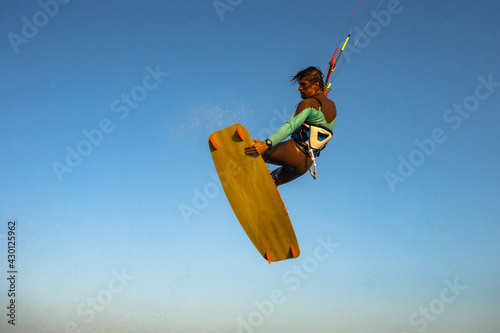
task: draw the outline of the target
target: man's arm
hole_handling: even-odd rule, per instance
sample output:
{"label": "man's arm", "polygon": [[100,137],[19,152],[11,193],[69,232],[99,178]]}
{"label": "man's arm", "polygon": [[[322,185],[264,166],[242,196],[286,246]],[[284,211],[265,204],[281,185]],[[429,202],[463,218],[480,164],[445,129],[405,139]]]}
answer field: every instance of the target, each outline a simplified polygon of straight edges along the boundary
{"label": "man's arm", "polygon": [[269,138],[274,145],[282,141],[287,137],[293,133],[296,129],[302,125],[309,115],[313,108],[315,109],[319,108],[319,103],[316,99],[312,98],[307,99],[303,100],[298,104],[296,111],[283,126],[279,129]]}
{"label": "man's arm", "polygon": [[[303,100],[299,103],[295,112],[284,125],[279,128],[269,139],[272,143],[273,146],[281,142],[295,131],[305,121],[311,110],[312,107],[316,109],[319,107],[319,103],[316,99],[312,98],[308,98]],[[248,155],[262,154],[269,148],[265,142],[258,140],[254,140],[255,144],[251,146],[245,148],[245,153]]]}

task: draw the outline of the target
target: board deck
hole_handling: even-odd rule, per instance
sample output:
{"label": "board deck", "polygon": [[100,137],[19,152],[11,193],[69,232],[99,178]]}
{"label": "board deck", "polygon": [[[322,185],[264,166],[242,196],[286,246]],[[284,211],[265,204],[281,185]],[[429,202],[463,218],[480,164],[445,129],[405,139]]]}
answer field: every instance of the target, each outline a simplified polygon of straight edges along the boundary
{"label": "board deck", "polygon": [[229,202],[236,216],[247,235],[259,252],[269,263],[297,257],[300,255],[300,249],[288,213],[266,165],[261,156],[249,156],[244,153],[244,148],[255,144],[246,129],[241,124],[236,124],[229,127],[213,133],[209,136],[209,148],[222,186]]}

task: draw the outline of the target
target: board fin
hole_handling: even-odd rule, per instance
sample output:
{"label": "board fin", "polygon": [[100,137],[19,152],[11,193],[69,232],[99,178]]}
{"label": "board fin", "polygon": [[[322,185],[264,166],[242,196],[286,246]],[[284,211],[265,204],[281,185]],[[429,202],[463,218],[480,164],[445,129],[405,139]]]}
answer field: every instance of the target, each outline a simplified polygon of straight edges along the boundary
{"label": "board fin", "polygon": [[216,151],[218,148],[213,137],[210,137],[210,142],[212,146]]}
{"label": "board fin", "polygon": [[237,133],[241,140],[244,141],[244,137],[239,127],[237,127]]}
{"label": "board fin", "polygon": [[293,248],[293,246],[290,246],[290,248],[293,258],[296,258],[296,254]]}
{"label": "board fin", "polygon": [[271,259],[268,253],[269,252],[265,252],[264,258],[268,260],[269,264],[271,264]]}

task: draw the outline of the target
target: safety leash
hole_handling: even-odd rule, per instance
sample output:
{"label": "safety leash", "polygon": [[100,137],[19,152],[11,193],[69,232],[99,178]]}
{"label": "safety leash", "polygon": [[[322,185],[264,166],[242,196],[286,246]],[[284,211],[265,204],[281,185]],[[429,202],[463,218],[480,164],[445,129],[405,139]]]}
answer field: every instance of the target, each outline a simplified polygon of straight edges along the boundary
{"label": "safety leash", "polygon": [[313,172],[312,170],[312,166],[309,170],[311,175],[315,180],[317,176],[317,172],[316,170],[317,168],[314,155],[312,150],[308,143],[307,145],[307,148],[309,152],[311,158],[313,162],[314,170]]}

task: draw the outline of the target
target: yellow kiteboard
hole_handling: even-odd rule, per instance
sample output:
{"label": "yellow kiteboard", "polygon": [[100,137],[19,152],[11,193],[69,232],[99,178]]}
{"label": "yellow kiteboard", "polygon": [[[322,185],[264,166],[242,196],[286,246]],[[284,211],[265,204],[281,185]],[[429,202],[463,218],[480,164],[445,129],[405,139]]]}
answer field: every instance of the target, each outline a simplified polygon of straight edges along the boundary
{"label": "yellow kiteboard", "polygon": [[266,165],[261,156],[249,156],[244,153],[244,148],[255,144],[246,129],[242,125],[236,124],[229,127],[213,133],[209,136],[209,145],[212,157],[221,183],[230,204],[241,225],[252,242],[259,252],[269,263],[298,257],[300,253],[299,247],[288,213]]}

